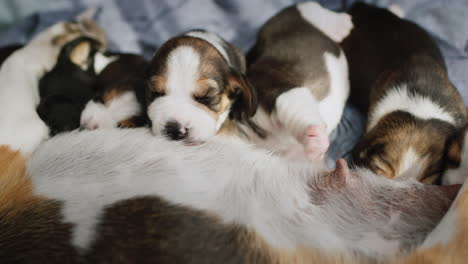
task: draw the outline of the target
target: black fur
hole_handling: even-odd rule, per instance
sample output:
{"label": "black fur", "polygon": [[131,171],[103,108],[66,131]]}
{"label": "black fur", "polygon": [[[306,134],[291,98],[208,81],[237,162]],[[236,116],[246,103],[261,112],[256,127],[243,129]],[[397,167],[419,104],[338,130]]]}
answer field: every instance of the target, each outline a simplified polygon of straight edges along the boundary
{"label": "black fur", "polygon": [[[37,108],[37,111],[42,120],[49,126],[52,136],[62,132],[77,129],[80,125],[80,116],[85,104],[94,96],[94,87],[96,79],[96,75],[94,69],[94,56],[99,47],[98,42],[93,39],[86,37],[82,37],[74,40],[64,46],[60,53],[56,64],[54,68],[43,76],[39,83],[39,91],[41,99],[40,103]],[[81,43],[86,41],[91,43],[91,49],[87,61],[88,67],[86,71],[81,68],[70,60],[71,52]]]}

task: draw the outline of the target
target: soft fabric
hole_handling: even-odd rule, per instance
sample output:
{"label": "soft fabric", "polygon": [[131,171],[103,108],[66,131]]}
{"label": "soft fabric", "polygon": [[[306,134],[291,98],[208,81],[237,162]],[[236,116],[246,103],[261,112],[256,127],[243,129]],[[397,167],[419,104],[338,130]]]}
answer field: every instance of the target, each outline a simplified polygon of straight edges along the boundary
{"label": "soft fabric", "polygon": [[[142,53],[150,58],[158,46],[173,36],[195,28],[201,28],[215,32],[247,51],[255,40],[256,32],[267,19],[284,7],[302,1],[292,0],[162,0],[155,1],[149,0],[81,0],[73,1],[63,0],[47,1],[27,0],[2,0],[0,4],[0,23],[15,21],[14,14],[22,15],[36,11],[35,13],[16,22],[0,34],[0,46],[13,43],[24,43],[35,34],[56,21],[71,18],[85,8],[98,7],[97,21],[107,30],[110,41],[110,50]],[[437,40],[445,56],[451,79],[459,89],[466,103],[468,99],[468,18],[468,1],[450,0],[441,1],[425,0],[377,0],[365,1],[382,6],[387,6],[392,3],[399,4],[405,12],[407,18],[418,23],[430,32]],[[341,156],[349,157],[349,153],[363,131],[365,120],[352,106],[347,105],[341,124],[332,135],[333,139],[329,152],[329,164]],[[349,0],[318,1],[326,7],[336,10],[344,10],[355,1]]]}

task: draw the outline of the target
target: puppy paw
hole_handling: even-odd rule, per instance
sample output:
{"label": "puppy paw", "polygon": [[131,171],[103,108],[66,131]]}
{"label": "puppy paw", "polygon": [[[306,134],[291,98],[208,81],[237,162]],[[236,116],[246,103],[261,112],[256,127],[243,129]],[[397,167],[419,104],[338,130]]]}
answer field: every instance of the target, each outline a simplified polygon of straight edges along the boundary
{"label": "puppy paw", "polygon": [[304,147],[304,151],[307,159],[314,161],[320,160],[324,158],[330,144],[328,135],[327,131],[327,127],[324,123],[323,125],[311,125],[307,127],[306,132],[302,141]]}
{"label": "puppy paw", "polygon": [[334,41],[336,42],[340,42],[349,35],[351,31],[353,28],[352,18],[349,14],[345,13],[335,13],[335,18],[330,20],[330,25],[329,32],[326,32],[329,37]]}
{"label": "puppy paw", "polygon": [[390,4],[387,8],[388,10],[400,18],[404,18],[405,16],[405,12],[401,6],[397,4]]}

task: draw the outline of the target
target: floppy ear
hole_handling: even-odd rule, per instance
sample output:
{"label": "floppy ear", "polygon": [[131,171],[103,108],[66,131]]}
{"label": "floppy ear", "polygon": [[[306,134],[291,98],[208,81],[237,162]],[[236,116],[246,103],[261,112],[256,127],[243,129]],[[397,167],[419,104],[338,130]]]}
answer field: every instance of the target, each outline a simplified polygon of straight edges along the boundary
{"label": "floppy ear", "polygon": [[257,95],[255,88],[252,85],[247,79],[245,75],[241,73],[236,70],[232,69],[231,74],[228,81],[228,86],[229,94],[230,98],[234,101],[231,112],[236,119],[241,119],[245,117],[244,114],[246,114],[246,117],[252,117],[256,112],[258,106]]}
{"label": "floppy ear", "polygon": [[458,130],[453,136],[449,138],[446,144],[445,159],[446,164],[447,168],[456,168],[460,166],[461,161],[466,139],[465,137],[466,135],[466,128],[463,128]]}

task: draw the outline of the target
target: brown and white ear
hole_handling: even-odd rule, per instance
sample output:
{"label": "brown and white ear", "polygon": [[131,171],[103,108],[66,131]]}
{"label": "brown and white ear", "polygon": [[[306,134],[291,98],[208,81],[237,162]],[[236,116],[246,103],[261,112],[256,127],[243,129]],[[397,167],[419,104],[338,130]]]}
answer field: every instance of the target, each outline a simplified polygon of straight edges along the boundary
{"label": "brown and white ear", "polygon": [[234,101],[231,112],[236,119],[241,119],[244,117],[252,117],[256,112],[258,105],[257,94],[253,86],[247,79],[245,75],[241,73],[236,70],[232,69],[232,73],[228,80],[228,89],[230,98]]}
{"label": "brown and white ear", "polygon": [[443,184],[460,184],[464,182],[466,177],[468,174],[468,143],[467,136],[468,130],[465,128],[460,131],[448,141],[446,148],[445,160],[446,168],[442,180]]}
{"label": "brown and white ear", "polygon": [[245,56],[241,50],[238,47],[231,44],[227,42],[225,42],[228,47],[226,50],[232,67],[244,74],[246,73],[246,60]]}

